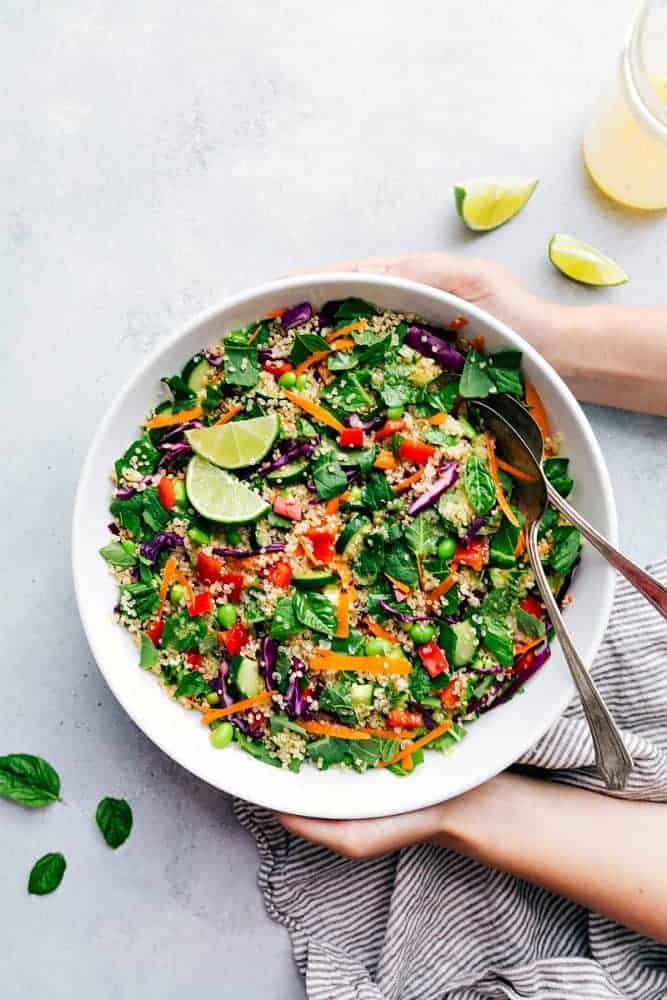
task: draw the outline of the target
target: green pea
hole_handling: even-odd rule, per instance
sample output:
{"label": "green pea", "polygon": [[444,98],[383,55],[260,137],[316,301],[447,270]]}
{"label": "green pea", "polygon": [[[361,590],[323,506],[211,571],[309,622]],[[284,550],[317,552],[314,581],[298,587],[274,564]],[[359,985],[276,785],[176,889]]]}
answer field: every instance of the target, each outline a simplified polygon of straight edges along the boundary
{"label": "green pea", "polygon": [[236,607],[231,604],[224,604],[217,607],[217,618],[220,625],[224,628],[231,628],[237,623],[238,613]]}
{"label": "green pea", "polygon": [[411,625],[410,636],[415,643],[421,645],[429,642],[435,637],[435,628],[430,624],[421,622],[417,622]]}
{"label": "green pea", "polygon": [[309,384],[309,378],[304,372],[296,376],[295,382],[295,386],[298,390],[302,390],[306,388]]}
{"label": "green pea", "polygon": [[437,554],[440,559],[446,560],[452,558],[457,548],[457,541],[451,536],[444,536],[439,542],[437,548]]}
{"label": "green pea", "polygon": [[219,704],[220,701],[220,697],[217,692],[211,691],[205,696],[206,703],[211,706],[215,706]]}
{"label": "green pea", "polygon": [[188,536],[191,541],[200,546],[206,545],[210,543],[210,536],[198,527],[194,526],[188,530]]}
{"label": "green pea", "polygon": [[280,386],[289,389],[294,388],[297,382],[297,377],[292,371],[288,371],[281,375],[278,381]]}
{"label": "green pea", "polygon": [[397,406],[395,407],[391,407],[387,409],[386,414],[388,419],[398,419],[402,417],[404,413],[404,406]]}
{"label": "green pea", "polygon": [[180,479],[174,479],[173,482],[174,495],[176,504],[182,506],[186,503],[186,490],[184,481]]}
{"label": "green pea", "polygon": [[373,638],[366,640],[364,647],[365,656],[381,656],[385,654],[385,642],[379,638]]}
{"label": "green pea", "polygon": [[225,527],[226,539],[230,546],[236,547],[240,546],[242,539],[241,534],[238,528],[230,526]]}
{"label": "green pea", "polygon": [[169,590],[169,600],[174,605],[179,605],[183,603],[185,598],[185,589],[180,583],[174,583]]}
{"label": "green pea", "polygon": [[228,722],[223,722],[210,731],[209,736],[210,743],[217,749],[223,749],[233,740],[234,732],[234,728],[232,724]]}

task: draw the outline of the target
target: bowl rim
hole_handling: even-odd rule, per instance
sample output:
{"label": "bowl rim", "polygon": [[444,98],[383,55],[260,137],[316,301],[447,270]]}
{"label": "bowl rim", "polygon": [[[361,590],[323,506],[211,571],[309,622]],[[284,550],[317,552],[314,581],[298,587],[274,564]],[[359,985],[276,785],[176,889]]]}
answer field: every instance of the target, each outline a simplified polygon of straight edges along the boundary
{"label": "bowl rim", "polygon": [[[249,798],[245,788],[234,787],[234,781],[218,782],[167,743],[124,692],[105,662],[105,652],[96,633],[82,573],[85,542],[79,527],[88,483],[93,475],[96,456],[115,418],[154,363],[187,336],[212,320],[267,297],[286,296],[295,289],[305,292],[308,285],[315,291],[327,285],[327,297],[335,298],[336,285],[373,284],[380,302],[383,289],[394,289],[409,294],[427,295],[436,303],[453,307],[469,318],[491,326],[511,345],[522,351],[540,372],[540,376],[554,388],[574,417],[579,431],[593,458],[594,474],[600,487],[600,501],[609,526],[608,539],[617,545],[618,529],[617,512],[610,476],[598,442],[580,405],[562,378],[535,349],[508,325],[477,305],[436,287],[404,278],[356,270],[311,272],[273,280],[224,298],[194,316],[158,342],[137,365],[109,404],[90,441],[78,480],[73,507],[71,534],[71,562],[76,602],[85,635],[98,668],[115,697],[138,728],[169,757],[196,776],[222,791],[244,798],[266,808],[285,811],[283,797],[272,795],[270,780]],[[538,722],[522,726],[524,747],[518,757],[514,749],[504,755],[499,748],[489,759],[486,769],[479,768],[471,781],[465,775],[443,795],[434,781],[432,795],[410,795],[408,785],[397,806],[388,801],[380,812],[356,803],[344,808],[329,806],[315,813],[299,806],[289,808],[296,814],[335,818],[367,818],[401,813],[432,805],[460,794],[483,783],[510,766],[542,737],[563,713],[574,694],[574,686],[568,677],[560,697],[552,699],[551,712],[544,714]],[[613,601],[616,579],[611,567],[599,596],[602,612],[589,640],[590,662],[594,660],[606,629]]]}

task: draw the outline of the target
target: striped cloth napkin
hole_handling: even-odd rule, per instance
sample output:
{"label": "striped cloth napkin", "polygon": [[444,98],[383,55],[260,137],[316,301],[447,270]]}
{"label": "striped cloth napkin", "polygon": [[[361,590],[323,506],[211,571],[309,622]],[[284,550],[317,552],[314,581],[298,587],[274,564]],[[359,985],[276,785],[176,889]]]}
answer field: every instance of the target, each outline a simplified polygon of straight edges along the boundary
{"label": "striped cloth napkin", "polygon": [[[266,810],[239,801],[234,805],[240,822],[256,837],[260,858],[259,882],[269,914],[288,929],[310,1000],[592,1000],[664,1000],[667,996],[667,948],[557,896],[444,849],[423,843],[374,860],[351,862],[287,834]],[[610,624],[592,673],[621,730],[636,764],[623,797],[667,802],[667,627],[659,615],[623,581],[618,586]],[[521,762],[548,770],[550,778],[593,790],[602,787],[592,770],[593,748],[579,704],[575,701],[545,736]],[[649,569],[667,581],[667,559]]]}

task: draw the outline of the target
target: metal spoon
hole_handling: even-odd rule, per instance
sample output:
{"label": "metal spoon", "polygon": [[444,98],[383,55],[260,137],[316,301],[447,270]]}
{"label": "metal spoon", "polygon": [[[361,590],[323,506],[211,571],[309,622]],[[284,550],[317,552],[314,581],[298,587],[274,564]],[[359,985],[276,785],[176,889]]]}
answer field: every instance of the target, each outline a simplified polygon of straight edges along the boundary
{"label": "metal spoon", "polygon": [[[667,588],[617,549],[606,539],[562,497],[548,480],[543,476],[549,503],[568,519],[598,551],[660,614],[667,619]],[[504,394],[498,394],[485,400],[485,405],[506,420],[523,441],[541,467],[543,459],[544,443],[541,431],[527,409],[511,396]]]}
{"label": "metal spoon", "polygon": [[621,736],[588,671],[576,650],[549,584],[538,553],[538,534],[540,522],[549,502],[545,476],[537,459],[508,421],[484,401],[475,400],[473,404],[483,416],[485,425],[495,439],[498,454],[528,476],[531,481],[517,480],[513,498],[526,519],[527,550],[538,588],[567,662],[586,716],[594,746],[596,767],[609,790],[622,790],[632,767],[632,760],[625,747]]}

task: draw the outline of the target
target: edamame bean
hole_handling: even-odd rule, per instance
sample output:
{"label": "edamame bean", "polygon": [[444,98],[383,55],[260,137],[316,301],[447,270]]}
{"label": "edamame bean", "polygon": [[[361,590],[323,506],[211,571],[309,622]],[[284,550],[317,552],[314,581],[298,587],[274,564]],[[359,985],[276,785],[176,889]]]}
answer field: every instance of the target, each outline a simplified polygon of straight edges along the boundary
{"label": "edamame bean", "polygon": [[179,605],[183,603],[185,598],[185,589],[180,583],[174,583],[169,590],[169,600],[174,605]]}
{"label": "edamame bean", "polygon": [[444,536],[439,542],[437,548],[437,553],[438,557],[444,560],[449,559],[454,556],[457,546],[457,541],[451,536]]}
{"label": "edamame bean", "polygon": [[385,654],[385,644],[383,640],[379,638],[372,638],[366,640],[364,647],[365,656],[381,656]]}
{"label": "edamame bean", "polygon": [[302,373],[296,376],[295,382],[295,386],[298,390],[302,390],[306,388],[309,384],[309,379],[307,374]]}
{"label": "edamame bean", "polygon": [[231,628],[236,624],[238,616],[237,610],[235,606],[231,604],[224,604],[217,607],[217,619],[222,628]]}
{"label": "edamame bean", "polygon": [[194,526],[188,530],[188,536],[193,543],[202,546],[210,543],[210,536],[198,527]]}
{"label": "edamame bean", "polygon": [[234,732],[234,728],[232,724],[228,722],[223,722],[210,731],[209,738],[211,745],[217,749],[223,749],[233,740]]}
{"label": "edamame bean", "polygon": [[410,636],[415,643],[420,645],[428,643],[434,638],[436,629],[432,625],[422,622],[417,622],[411,625]]}
{"label": "edamame bean", "polygon": [[297,382],[297,377],[294,372],[288,371],[281,375],[278,381],[280,386],[286,388],[290,389],[295,387]]}
{"label": "edamame bean", "polygon": [[398,419],[402,417],[404,413],[404,406],[397,406],[395,407],[391,407],[387,409],[386,414],[387,418],[391,420]]}
{"label": "edamame bean", "polygon": [[213,707],[219,704],[220,700],[220,697],[217,692],[211,691],[204,696],[207,704]]}

